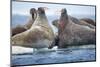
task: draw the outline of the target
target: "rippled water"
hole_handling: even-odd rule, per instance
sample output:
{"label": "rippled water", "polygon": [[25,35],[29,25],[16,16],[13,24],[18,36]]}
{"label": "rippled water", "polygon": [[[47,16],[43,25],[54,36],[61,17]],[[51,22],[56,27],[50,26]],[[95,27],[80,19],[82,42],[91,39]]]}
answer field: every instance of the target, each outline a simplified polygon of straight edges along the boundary
{"label": "rippled water", "polygon": [[34,64],[32,65],[41,64],[50,64],[54,63],[52,64],[57,63],[63,63],[74,62],[89,61],[95,61],[96,59],[95,45],[91,45],[87,46],[83,46],[69,47],[65,49],[54,49],[56,48],[52,49],[45,49],[34,51],[35,52],[32,51],[20,53],[13,53],[12,55],[12,59],[11,62],[12,60],[12,65],[27,65]]}

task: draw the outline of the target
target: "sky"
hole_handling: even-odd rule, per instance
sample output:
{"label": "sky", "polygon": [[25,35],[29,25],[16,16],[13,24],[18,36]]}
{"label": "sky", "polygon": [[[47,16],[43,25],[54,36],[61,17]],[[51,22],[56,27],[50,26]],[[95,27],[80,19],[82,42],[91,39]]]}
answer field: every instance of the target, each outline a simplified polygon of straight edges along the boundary
{"label": "sky", "polygon": [[14,14],[18,14],[29,15],[29,12],[30,8],[34,8],[33,7],[37,9],[39,7],[47,7],[50,9],[46,10],[47,15],[52,15],[57,14],[55,15],[59,14],[58,15],[60,14],[59,10],[63,9],[61,8],[66,8],[69,15],[95,15],[95,7],[93,6],[85,6],[75,5],[71,5],[57,4],[51,4],[43,3],[39,3],[25,2],[12,2],[12,13]]}

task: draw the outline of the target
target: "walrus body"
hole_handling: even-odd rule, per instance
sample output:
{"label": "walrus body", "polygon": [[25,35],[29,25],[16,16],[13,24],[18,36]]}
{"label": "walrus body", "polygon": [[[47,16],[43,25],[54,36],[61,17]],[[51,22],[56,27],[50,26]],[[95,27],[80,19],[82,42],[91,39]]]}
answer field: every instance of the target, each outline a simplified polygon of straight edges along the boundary
{"label": "walrus body", "polygon": [[[95,26],[90,23],[94,23],[90,21],[81,20],[71,16],[69,16],[70,20],[72,20],[72,22],[73,22],[80,25],[89,27],[90,28],[95,29]],[[91,18],[90,20],[92,20]]]}
{"label": "walrus body", "polygon": [[49,25],[48,22],[47,18],[46,18],[44,9],[41,7],[39,8],[38,8],[36,20],[35,19],[34,23],[31,28],[24,32],[16,35],[12,37],[12,44],[14,45],[26,47],[35,48],[48,48],[52,43],[54,39],[54,35],[53,31]]}
{"label": "walrus body", "polygon": [[17,26],[13,28],[12,27],[11,33],[12,31],[12,35],[10,36],[13,36],[19,33],[21,33],[27,30],[28,29],[26,29],[22,26]]}
{"label": "walrus body", "polygon": [[24,25],[17,25],[16,27],[12,28],[12,32],[11,30],[12,33],[12,37],[13,36],[17,34],[21,33],[29,29],[30,29],[36,18],[36,15],[35,10],[36,12],[35,8],[31,8],[30,11],[31,17],[29,17],[28,22]]}
{"label": "walrus body", "polygon": [[95,21],[89,18],[81,18],[83,19],[79,19],[86,22],[94,26],[96,26],[96,25]]}
{"label": "walrus body", "polygon": [[68,17],[66,9],[62,9],[61,16],[59,21],[58,36],[59,40],[58,47],[60,48],[64,48],[68,46],[77,45],[82,45],[91,44],[95,44],[95,36],[96,38],[95,30],[88,28],[85,27],[78,24],[76,24]]}

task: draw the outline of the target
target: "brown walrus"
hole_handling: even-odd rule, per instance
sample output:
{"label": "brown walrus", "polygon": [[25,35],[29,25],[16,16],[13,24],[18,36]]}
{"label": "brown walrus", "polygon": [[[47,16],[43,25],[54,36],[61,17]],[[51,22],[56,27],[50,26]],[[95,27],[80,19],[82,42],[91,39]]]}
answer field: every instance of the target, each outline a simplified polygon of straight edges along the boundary
{"label": "brown walrus", "polygon": [[28,21],[24,26],[26,29],[30,29],[36,18],[36,9],[35,8],[31,8],[30,11],[31,16]]}
{"label": "brown walrus", "polygon": [[75,45],[73,46],[77,45],[81,45],[94,44],[96,43],[96,35],[95,30],[88,28],[85,27],[75,23],[68,17],[66,9],[65,8],[61,10],[61,16],[59,21],[58,34],[59,41],[58,46],[60,48],[67,48],[65,47],[70,46]]}
{"label": "brown walrus", "polygon": [[17,27],[12,28],[12,29],[11,33],[12,31],[12,36],[17,35],[15,34],[21,33],[27,30],[28,29],[26,29],[22,26],[20,25],[15,26]]}
{"label": "brown walrus", "polygon": [[41,48],[48,48],[52,43],[54,39],[54,35],[53,31],[48,22],[47,18],[45,14],[44,8],[43,7],[39,7],[41,8],[38,8],[36,15],[36,20],[35,20],[33,25],[32,23],[32,27],[26,31],[16,35],[12,37],[12,42],[11,42],[13,46],[15,45],[16,46],[20,46],[34,48],[38,48],[36,49]]}
{"label": "brown walrus", "polygon": [[96,26],[96,25],[95,21],[89,18],[81,18],[83,19],[79,19],[86,22],[94,26]]}
{"label": "brown walrus", "polygon": [[35,14],[36,10],[35,8],[31,8],[30,11],[31,16],[28,21],[25,25],[17,25],[16,27],[12,28],[12,36],[13,36],[17,34],[21,33],[27,30],[31,27],[34,22],[34,21],[36,18],[36,12]]}
{"label": "brown walrus", "polygon": [[86,26],[90,28],[95,29],[95,26],[92,24],[96,24],[95,23],[92,19],[88,18],[77,19],[77,18],[70,16],[69,17],[73,22],[77,24]]}
{"label": "brown walrus", "polygon": [[80,23],[78,24],[86,26],[90,28],[95,29],[95,26],[83,20],[80,20]]}
{"label": "brown walrus", "polygon": [[[81,19],[81,20],[78,19],[74,17],[70,16],[67,16],[75,23],[81,25],[86,26],[90,28],[95,29],[95,26],[90,24],[87,22]],[[52,21],[52,23],[54,26],[58,28],[59,20],[57,18],[56,20]],[[91,18],[91,20],[92,20],[92,19]]]}
{"label": "brown walrus", "polygon": [[[74,17],[70,16],[70,19],[75,23],[81,25],[86,26],[90,28],[95,29],[95,26],[90,23],[89,22],[91,21],[87,21],[80,19],[78,19]],[[91,18],[90,20],[92,20]],[[88,17],[88,19],[89,19],[89,18]]]}

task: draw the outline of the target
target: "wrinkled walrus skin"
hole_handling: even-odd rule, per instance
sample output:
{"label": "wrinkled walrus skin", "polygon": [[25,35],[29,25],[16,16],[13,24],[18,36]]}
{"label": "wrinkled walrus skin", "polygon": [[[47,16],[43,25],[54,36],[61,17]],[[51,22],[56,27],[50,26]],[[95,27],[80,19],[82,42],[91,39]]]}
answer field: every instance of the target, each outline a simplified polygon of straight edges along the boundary
{"label": "wrinkled walrus skin", "polygon": [[34,48],[38,49],[39,48],[48,48],[52,43],[54,39],[54,34],[52,29],[49,24],[46,16],[45,13],[44,9],[41,7],[39,8],[38,8],[37,12],[37,16],[35,22],[34,20],[34,24],[32,24],[31,28],[26,31],[16,35],[12,37],[12,45],[15,46],[20,46]]}
{"label": "wrinkled walrus skin", "polygon": [[88,28],[85,27],[78,24],[76,24],[68,17],[66,9],[62,9],[61,16],[59,21],[58,36],[59,40],[58,47],[61,48],[67,48],[65,47],[70,46],[75,45],[73,46],[77,45],[81,45],[94,44],[96,43],[96,35],[95,30]]}
{"label": "wrinkled walrus skin", "polygon": [[94,26],[96,26],[96,22],[93,20],[89,18],[83,18],[79,20],[85,21],[90,24]]}

